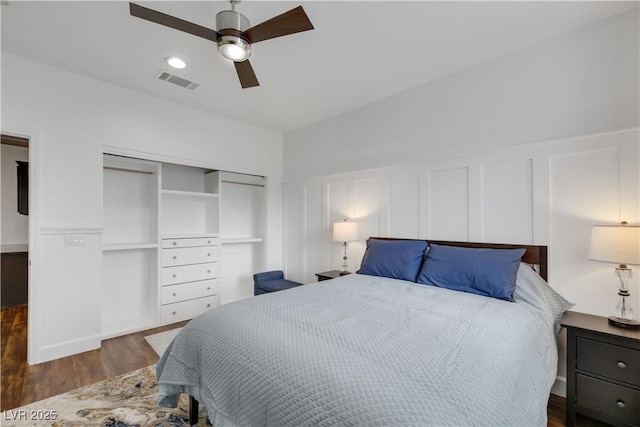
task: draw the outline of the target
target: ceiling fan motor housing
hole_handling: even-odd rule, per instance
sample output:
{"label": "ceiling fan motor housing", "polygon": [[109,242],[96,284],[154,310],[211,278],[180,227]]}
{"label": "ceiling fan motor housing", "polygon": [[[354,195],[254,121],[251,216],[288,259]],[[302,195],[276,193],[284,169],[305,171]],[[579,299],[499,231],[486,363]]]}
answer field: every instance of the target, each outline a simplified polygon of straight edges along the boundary
{"label": "ceiling fan motor housing", "polygon": [[231,10],[220,11],[216,16],[216,20],[217,30],[220,31],[226,29],[233,29],[237,30],[241,32],[246,30],[250,28],[250,23],[249,19],[242,14],[238,12]]}

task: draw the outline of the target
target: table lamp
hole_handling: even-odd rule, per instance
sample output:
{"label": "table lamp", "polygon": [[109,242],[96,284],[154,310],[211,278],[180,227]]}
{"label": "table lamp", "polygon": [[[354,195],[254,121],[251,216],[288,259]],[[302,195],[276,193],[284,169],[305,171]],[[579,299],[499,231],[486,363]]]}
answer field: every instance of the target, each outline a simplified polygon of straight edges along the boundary
{"label": "table lamp", "polygon": [[615,269],[615,275],[619,278],[620,284],[618,293],[619,301],[615,310],[615,315],[609,317],[609,324],[619,327],[636,329],[640,328],[640,322],[633,318],[633,310],[628,300],[630,295],[627,284],[632,277],[632,271],[627,265],[640,265],[640,226],[629,226],[626,221],[618,225],[593,225],[588,258],[593,260],[620,264]]}
{"label": "table lamp", "polygon": [[357,223],[353,222],[349,222],[346,218],[343,222],[337,222],[333,224],[333,235],[332,240],[334,241],[343,242],[344,253],[343,258],[343,270],[340,274],[342,275],[349,274],[347,270],[347,252],[348,242],[358,240],[358,232]]}

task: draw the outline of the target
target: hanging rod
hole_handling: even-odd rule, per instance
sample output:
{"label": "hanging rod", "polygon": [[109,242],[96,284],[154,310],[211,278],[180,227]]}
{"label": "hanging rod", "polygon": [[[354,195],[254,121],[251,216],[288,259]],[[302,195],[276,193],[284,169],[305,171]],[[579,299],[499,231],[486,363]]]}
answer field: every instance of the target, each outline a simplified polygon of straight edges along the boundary
{"label": "hanging rod", "polygon": [[147,171],[138,170],[134,169],[122,168],[107,166],[103,166],[103,169],[111,170],[116,171],[127,172],[143,174],[153,175],[153,172]]}
{"label": "hanging rod", "polygon": [[259,184],[249,183],[237,181],[225,180],[221,180],[222,183],[226,183],[243,185],[261,187],[265,187],[265,185],[263,184]]}

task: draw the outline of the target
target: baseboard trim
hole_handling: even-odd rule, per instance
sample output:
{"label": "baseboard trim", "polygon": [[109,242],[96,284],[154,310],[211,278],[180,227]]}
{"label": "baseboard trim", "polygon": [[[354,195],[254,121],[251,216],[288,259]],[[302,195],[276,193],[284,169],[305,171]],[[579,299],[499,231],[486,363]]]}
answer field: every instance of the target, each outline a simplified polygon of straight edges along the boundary
{"label": "baseboard trim", "polygon": [[551,393],[562,397],[566,398],[566,392],[567,382],[566,377],[558,376],[557,376],[555,381],[551,389]]}
{"label": "baseboard trim", "polygon": [[40,346],[35,352],[34,357],[27,363],[30,365],[38,364],[65,357],[92,350],[99,349],[101,345],[101,335],[91,335],[93,336],[85,337],[80,339],[67,341],[50,345]]}

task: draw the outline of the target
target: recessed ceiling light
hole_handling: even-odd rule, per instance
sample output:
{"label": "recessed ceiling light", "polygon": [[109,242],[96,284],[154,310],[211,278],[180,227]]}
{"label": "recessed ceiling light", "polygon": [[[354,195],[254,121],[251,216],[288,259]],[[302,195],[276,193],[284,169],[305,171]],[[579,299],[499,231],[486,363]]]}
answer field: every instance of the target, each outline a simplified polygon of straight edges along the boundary
{"label": "recessed ceiling light", "polygon": [[168,57],[164,60],[172,67],[178,69],[182,69],[186,67],[186,63],[182,60],[180,58],[174,57]]}

